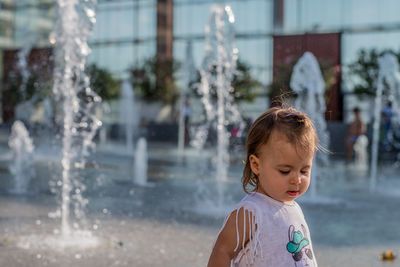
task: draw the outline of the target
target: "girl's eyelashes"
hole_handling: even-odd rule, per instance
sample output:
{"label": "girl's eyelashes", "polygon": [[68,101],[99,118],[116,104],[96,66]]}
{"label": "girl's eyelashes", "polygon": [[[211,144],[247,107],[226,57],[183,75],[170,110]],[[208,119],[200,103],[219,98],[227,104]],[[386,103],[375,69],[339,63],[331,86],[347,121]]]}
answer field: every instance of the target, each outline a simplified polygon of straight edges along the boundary
{"label": "girl's eyelashes", "polygon": [[309,175],[310,171],[310,169],[308,168],[304,168],[306,169],[301,170],[301,173],[304,175]]}
{"label": "girl's eyelashes", "polygon": [[281,174],[286,175],[290,173],[290,170],[279,170],[279,171]]}
{"label": "girl's eyelashes", "polygon": [[[279,170],[279,172],[283,175],[288,175],[290,172],[290,170]],[[309,174],[309,170],[303,170],[299,172],[303,175],[307,175]]]}

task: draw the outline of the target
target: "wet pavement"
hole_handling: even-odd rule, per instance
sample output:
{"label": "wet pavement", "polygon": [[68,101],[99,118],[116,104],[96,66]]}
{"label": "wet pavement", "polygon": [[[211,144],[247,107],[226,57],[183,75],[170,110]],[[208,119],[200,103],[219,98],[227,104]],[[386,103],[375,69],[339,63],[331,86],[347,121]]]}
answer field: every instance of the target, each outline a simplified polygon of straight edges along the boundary
{"label": "wet pavement", "polygon": [[[57,150],[48,150],[39,147],[35,164],[37,176],[31,183],[29,194],[16,196],[7,192],[13,182],[7,168],[9,160],[6,146],[0,146],[0,266],[154,266],[189,267],[206,266],[213,242],[225,216],[224,212],[206,214],[211,208],[205,205],[215,195],[212,168],[212,162],[208,159],[212,152],[208,150],[200,155],[192,149],[187,150],[184,159],[179,158],[174,146],[167,144],[149,144],[149,185],[144,187],[134,185],[132,177],[133,154],[123,152],[123,145],[114,144],[100,149],[90,157],[88,167],[83,171],[82,180],[88,187],[84,195],[89,201],[86,210],[86,226],[100,241],[99,245],[86,249],[71,247],[64,249],[40,245],[44,239],[57,236],[60,230],[60,219],[50,215],[58,208],[57,196],[51,192],[48,185],[49,179],[57,180],[59,166]],[[320,170],[315,194],[308,194],[299,199],[310,228],[315,254],[320,266],[400,266],[400,259],[387,263],[381,262],[380,255],[383,251],[390,250],[400,254],[400,232],[397,225],[400,220],[400,171],[389,166],[380,169],[381,176],[374,191],[370,193],[368,174],[347,170],[341,161],[335,161],[328,167]],[[227,210],[243,196],[240,181],[241,171],[240,154],[230,168],[229,179],[225,184],[224,194],[230,197],[226,205]]]}

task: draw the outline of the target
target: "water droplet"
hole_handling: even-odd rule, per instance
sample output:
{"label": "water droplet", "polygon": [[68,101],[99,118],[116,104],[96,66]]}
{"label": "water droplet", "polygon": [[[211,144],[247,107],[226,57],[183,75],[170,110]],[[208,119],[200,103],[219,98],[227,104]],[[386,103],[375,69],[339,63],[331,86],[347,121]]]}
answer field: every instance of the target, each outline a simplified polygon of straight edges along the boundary
{"label": "water droplet", "polygon": [[108,213],[108,210],[107,209],[103,209],[103,213],[106,214]]}
{"label": "water droplet", "polygon": [[40,220],[36,220],[36,225],[41,225],[41,221]]}
{"label": "water droplet", "polygon": [[37,259],[41,259],[42,257],[42,255],[40,254],[38,254],[36,255]]}
{"label": "water droplet", "polygon": [[81,259],[82,257],[82,255],[80,254],[75,254],[75,258],[77,259]]}
{"label": "water droplet", "polygon": [[98,225],[94,224],[93,227],[94,230],[97,230],[98,229]]}

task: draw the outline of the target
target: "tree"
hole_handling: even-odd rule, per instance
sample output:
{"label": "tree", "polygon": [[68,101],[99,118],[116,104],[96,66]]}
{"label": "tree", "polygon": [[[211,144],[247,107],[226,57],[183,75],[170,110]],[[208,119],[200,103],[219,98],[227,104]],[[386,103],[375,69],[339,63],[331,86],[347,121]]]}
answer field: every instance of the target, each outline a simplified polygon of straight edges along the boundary
{"label": "tree", "polygon": [[112,74],[108,70],[99,67],[95,64],[90,64],[85,70],[90,79],[90,83],[92,90],[98,94],[103,100],[109,100],[117,98],[119,96],[120,86],[120,81],[114,78]]}
{"label": "tree", "polygon": [[[22,75],[18,72],[12,74],[5,96],[14,106],[19,103],[24,101],[31,100],[33,96],[35,96],[36,102],[52,96],[52,91],[53,81],[51,76],[47,75],[42,71],[34,68],[29,68],[29,76],[25,85],[25,92],[23,95],[20,89],[23,84],[23,80]],[[86,68],[86,72],[89,76],[92,88],[101,98],[106,100],[118,97],[119,93],[120,82],[114,78],[111,73],[104,69],[97,67],[94,63]]]}
{"label": "tree", "polygon": [[[270,99],[273,100],[279,99],[284,98],[287,96],[296,96],[296,94],[290,87],[290,81],[294,66],[297,62],[299,58],[290,60],[288,63],[281,63],[277,64],[273,80],[269,86]],[[325,82],[325,96],[327,96],[333,84],[335,84],[336,80],[337,69],[330,61],[325,59],[320,59],[319,63],[321,70],[322,75]]]}
{"label": "tree", "polygon": [[131,82],[134,88],[138,93],[141,96],[148,101],[160,101],[173,107],[179,96],[179,89],[176,83],[176,74],[179,69],[180,65],[178,62],[172,59],[160,59],[157,57],[146,59],[141,66],[130,68],[131,76]]}
{"label": "tree", "polygon": [[52,87],[53,81],[51,77],[44,72],[40,70],[33,68],[29,68],[29,76],[25,82],[25,85],[24,83],[22,75],[19,71],[17,72],[10,73],[9,81],[5,87],[6,88],[3,92],[3,97],[7,100],[10,105],[14,107],[18,104],[22,102],[27,101],[34,100],[35,103],[42,100],[47,97],[50,97],[52,93]]}
{"label": "tree", "polygon": [[376,86],[375,82],[377,81],[379,72],[378,58],[384,54],[388,52],[394,54],[400,60],[400,51],[396,53],[392,50],[388,50],[378,51],[375,49],[367,50],[362,48],[358,53],[358,57],[355,62],[351,63],[349,66],[349,75],[353,76],[353,80],[355,84],[353,91],[356,95],[363,96],[374,96],[376,91]]}
{"label": "tree", "polygon": [[251,76],[251,67],[246,63],[241,60],[237,60],[237,66],[235,74],[233,78],[232,85],[234,89],[234,97],[235,103],[242,100],[249,101],[253,101],[257,95],[256,89],[261,88],[261,83],[257,80]]}
{"label": "tree", "polygon": [[[236,70],[235,70],[231,84],[232,88],[232,94],[234,102],[236,103],[240,101],[253,101],[257,96],[257,89],[263,85],[259,81],[252,77],[251,73],[251,69],[250,65],[239,59],[238,58],[236,65]],[[210,90],[211,95],[215,98],[217,97],[217,91],[216,93],[217,88],[212,87]],[[200,73],[198,71],[197,80],[198,85],[201,81]],[[216,65],[212,69],[212,74],[216,76]],[[196,91],[195,94],[197,97],[201,97]]]}

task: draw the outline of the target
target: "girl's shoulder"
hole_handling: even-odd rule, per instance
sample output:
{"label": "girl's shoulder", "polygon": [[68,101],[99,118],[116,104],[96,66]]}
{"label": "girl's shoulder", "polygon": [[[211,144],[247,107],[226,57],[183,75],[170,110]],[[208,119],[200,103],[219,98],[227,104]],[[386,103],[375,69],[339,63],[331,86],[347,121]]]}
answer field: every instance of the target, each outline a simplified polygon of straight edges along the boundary
{"label": "girl's shoulder", "polygon": [[269,207],[280,208],[286,206],[294,206],[298,203],[293,202],[293,204],[285,204],[266,195],[261,193],[256,192],[252,192],[248,194],[237,204],[249,203],[261,206],[264,208],[267,206]]}
{"label": "girl's shoulder", "polygon": [[244,197],[236,204],[233,210],[234,211],[238,211],[242,209],[249,212],[253,214],[253,216],[261,215],[262,210],[264,207],[263,200],[259,193],[251,192]]}
{"label": "girl's shoulder", "polygon": [[261,194],[254,192],[250,192],[252,193],[249,193],[244,197],[236,204],[236,209],[237,207],[246,206],[259,206],[262,202],[262,200],[260,196],[259,195]]}

